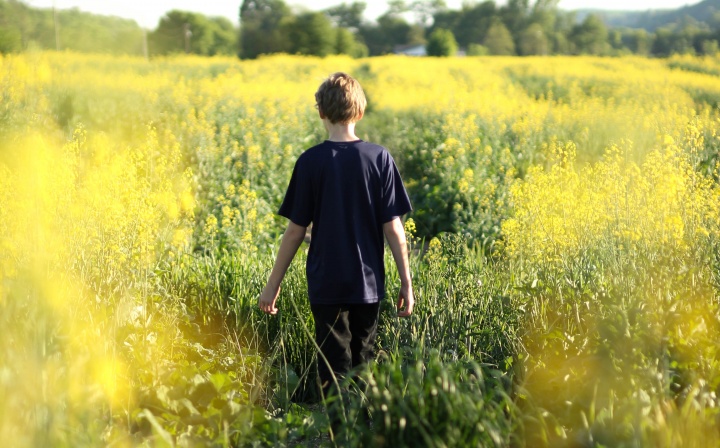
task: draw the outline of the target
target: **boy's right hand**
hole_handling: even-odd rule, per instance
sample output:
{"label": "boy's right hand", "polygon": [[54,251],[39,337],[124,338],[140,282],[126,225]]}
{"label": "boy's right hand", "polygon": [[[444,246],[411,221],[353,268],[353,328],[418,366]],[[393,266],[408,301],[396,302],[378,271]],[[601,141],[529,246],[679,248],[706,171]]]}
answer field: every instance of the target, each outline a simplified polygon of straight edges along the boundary
{"label": "boy's right hand", "polygon": [[413,291],[411,286],[401,286],[398,297],[397,306],[398,314],[397,312],[398,317],[407,317],[411,315],[414,307],[414,296]]}
{"label": "boy's right hand", "polygon": [[272,288],[268,283],[263,290],[258,300],[258,305],[261,310],[266,313],[273,315],[277,314],[278,310],[276,307],[276,301],[280,291],[280,287]]}

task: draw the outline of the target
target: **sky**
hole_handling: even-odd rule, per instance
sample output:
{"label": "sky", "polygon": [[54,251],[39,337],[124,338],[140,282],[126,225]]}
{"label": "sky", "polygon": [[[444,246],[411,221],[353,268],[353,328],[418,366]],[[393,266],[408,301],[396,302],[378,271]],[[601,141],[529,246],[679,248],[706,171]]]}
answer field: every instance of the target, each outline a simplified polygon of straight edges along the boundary
{"label": "sky", "polygon": [[[113,15],[136,20],[140,26],[150,29],[156,27],[161,17],[169,10],[176,9],[197,12],[212,16],[223,16],[238,24],[238,13],[241,0],[206,0],[202,1],[192,0],[23,0],[27,4],[37,7],[48,8],[54,5],[60,9],[76,7],[81,10],[98,14]],[[696,3],[701,0],[560,0],[559,7],[566,10],[589,8],[612,10],[637,10],[678,8],[690,3]],[[342,3],[342,0],[286,0],[287,4],[306,8],[312,10],[319,10]],[[384,0],[365,0],[367,6],[365,16],[369,19],[374,19],[386,11],[388,3]],[[450,9],[459,9],[464,0],[445,0]],[[503,4],[504,0],[498,0],[497,4]],[[353,0],[345,0],[348,4]]]}

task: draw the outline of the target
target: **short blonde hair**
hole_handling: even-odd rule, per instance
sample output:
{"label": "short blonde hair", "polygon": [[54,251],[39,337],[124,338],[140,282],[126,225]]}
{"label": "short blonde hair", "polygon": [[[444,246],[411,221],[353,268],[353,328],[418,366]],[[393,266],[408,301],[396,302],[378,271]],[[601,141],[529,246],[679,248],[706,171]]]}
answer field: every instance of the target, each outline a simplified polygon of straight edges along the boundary
{"label": "short blonde hair", "polygon": [[347,124],[359,121],[362,117],[367,103],[364,92],[358,81],[347,74],[342,72],[338,72],[329,76],[320,86],[315,94],[316,105],[323,115],[329,119],[332,124],[336,123]]}

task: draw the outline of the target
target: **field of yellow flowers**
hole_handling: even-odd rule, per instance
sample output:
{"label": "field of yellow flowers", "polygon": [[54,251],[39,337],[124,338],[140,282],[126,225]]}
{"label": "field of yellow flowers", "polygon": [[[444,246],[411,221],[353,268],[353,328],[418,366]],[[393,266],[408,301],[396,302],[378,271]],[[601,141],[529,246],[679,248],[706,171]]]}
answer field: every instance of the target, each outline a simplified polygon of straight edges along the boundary
{"label": "field of yellow flowers", "polygon": [[[676,57],[670,59],[566,57],[514,58],[492,57],[447,59],[387,57],[365,59],[274,56],[251,61],[192,57],[154,59],[32,52],[0,57],[0,438],[13,446],[329,446],[327,418],[318,402],[312,329],[303,270],[305,246],[285,279],[278,317],[263,316],[254,305],[268,275],[285,223],[276,214],[297,155],[326,136],[313,106],[314,90],[330,72],[348,71],[362,82],[370,103],[357,135],[388,147],[399,165],[415,209],[405,223],[413,247],[412,266],[418,303],[412,318],[397,320],[388,301],[382,306],[377,362],[365,370],[368,388],[339,402],[346,421],[339,436],[343,446],[716,446],[720,441],[720,309],[720,135],[720,59]],[[399,287],[388,257],[388,297]],[[364,405],[372,413],[372,425],[356,417]]]}

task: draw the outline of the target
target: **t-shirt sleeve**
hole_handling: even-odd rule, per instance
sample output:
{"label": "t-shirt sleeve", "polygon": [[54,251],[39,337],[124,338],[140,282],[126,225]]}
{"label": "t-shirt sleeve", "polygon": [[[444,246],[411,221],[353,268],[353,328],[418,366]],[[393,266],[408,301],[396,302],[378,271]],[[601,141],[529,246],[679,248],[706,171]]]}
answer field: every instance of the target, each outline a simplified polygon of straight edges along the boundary
{"label": "t-shirt sleeve", "polygon": [[309,226],[312,221],[314,210],[314,202],[311,183],[307,171],[302,168],[300,160],[298,160],[295,165],[283,202],[279,209],[278,214],[287,218],[294,223],[303,227]]}
{"label": "t-shirt sleeve", "polygon": [[385,161],[382,197],[382,222],[386,223],[411,211],[412,209],[408,194],[402,181],[400,174],[396,165],[389,153],[386,153]]}

